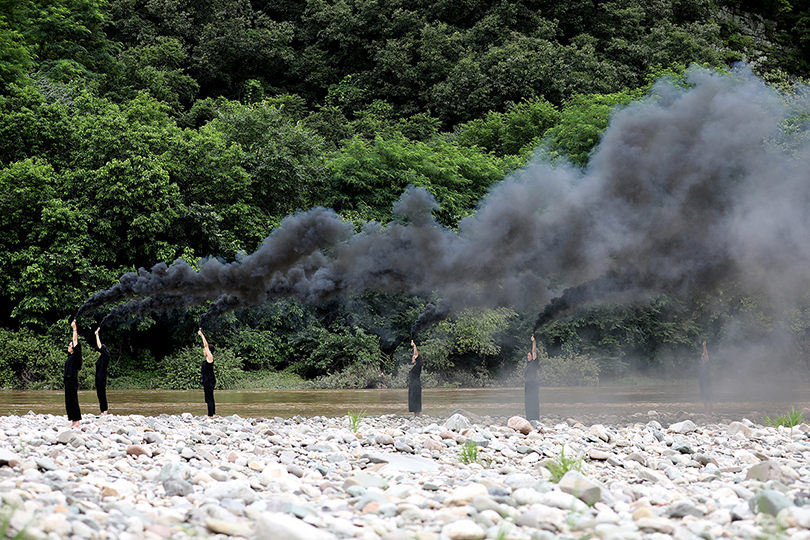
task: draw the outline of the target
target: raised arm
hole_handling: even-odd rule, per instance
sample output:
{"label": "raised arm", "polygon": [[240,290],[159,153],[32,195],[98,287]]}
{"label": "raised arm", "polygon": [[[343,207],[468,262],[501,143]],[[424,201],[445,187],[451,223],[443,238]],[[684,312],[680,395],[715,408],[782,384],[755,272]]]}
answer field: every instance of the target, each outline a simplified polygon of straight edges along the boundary
{"label": "raised arm", "polygon": [[72,332],[72,343],[75,348],[78,343],[77,324],[75,319],[71,322]]}
{"label": "raised arm", "polygon": [[411,339],[411,344],[413,348],[413,351],[412,360],[415,360],[419,354],[417,350],[417,346],[416,346],[414,341],[412,340]]}
{"label": "raised arm", "polygon": [[95,330],[95,334],[97,346],[98,349],[101,349],[102,346],[99,334],[100,330],[100,327]]}
{"label": "raised arm", "polygon": [[531,337],[532,345],[532,350],[531,354],[532,356],[532,360],[536,360],[537,358],[537,347],[535,337],[533,333]]}
{"label": "raised arm", "polygon": [[706,341],[704,340],[702,344],[703,348],[702,358],[704,362],[709,360],[709,357],[706,346]]}
{"label": "raised arm", "polygon": [[202,328],[198,329],[198,333],[202,339],[203,343],[203,352],[208,362],[213,362],[213,356],[211,352],[207,341],[201,329]]}

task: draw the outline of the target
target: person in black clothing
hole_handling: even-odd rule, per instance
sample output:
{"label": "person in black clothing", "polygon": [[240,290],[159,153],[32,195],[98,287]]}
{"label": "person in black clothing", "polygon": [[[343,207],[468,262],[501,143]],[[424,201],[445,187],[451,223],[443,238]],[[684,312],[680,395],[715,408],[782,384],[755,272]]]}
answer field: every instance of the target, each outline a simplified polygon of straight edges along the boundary
{"label": "person in black clothing", "polygon": [[110,358],[109,352],[106,346],[102,344],[99,336],[100,326],[95,332],[97,347],[97,351],[99,354],[96,364],[95,383],[101,414],[103,416],[107,414],[108,406],[106,395],[106,383],[108,372],[108,366]]}
{"label": "person in black clothing", "polygon": [[537,358],[537,348],[534,333],[531,337],[532,344],[532,348],[531,352],[527,353],[527,364],[524,373],[525,380],[524,391],[524,398],[526,419],[530,421],[535,420],[539,420],[539,389],[538,372],[539,362]]}
{"label": "person in black clothing", "polygon": [[412,363],[414,364],[409,373],[408,402],[409,408],[409,412],[413,412],[415,417],[421,416],[422,404],[421,395],[422,391],[421,382],[422,359],[413,340],[411,342],[413,349]]}
{"label": "person in black clothing", "polygon": [[71,428],[78,428],[81,420],[81,413],[78,398],[78,374],[82,364],[82,356],[80,344],[78,340],[76,319],[71,322],[72,330],[72,339],[68,344],[67,350],[68,356],[65,362],[64,369],[65,403],[68,420],[71,420]]}
{"label": "person in black clothing", "polygon": [[712,417],[712,412],[713,404],[711,372],[710,370],[709,357],[706,346],[706,341],[703,341],[703,351],[701,361],[698,368],[699,383],[701,400],[703,401],[705,414],[710,418]]}
{"label": "person in black clothing", "polygon": [[209,418],[214,418],[215,414],[215,403],[213,394],[215,385],[215,377],[213,367],[213,363],[212,346],[209,345],[200,327],[198,332],[203,342],[203,353],[205,357],[202,363],[201,371],[205,400],[207,406]]}

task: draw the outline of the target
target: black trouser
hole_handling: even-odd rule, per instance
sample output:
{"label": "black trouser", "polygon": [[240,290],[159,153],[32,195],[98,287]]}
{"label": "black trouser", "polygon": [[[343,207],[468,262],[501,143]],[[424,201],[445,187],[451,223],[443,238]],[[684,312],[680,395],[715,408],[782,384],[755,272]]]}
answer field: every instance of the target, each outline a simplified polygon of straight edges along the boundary
{"label": "black trouser", "polygon": [[65,405],[68,419],[72,421],[77,421],[81,420],[81,415],[78,397],[78,379],[75,377],[64,376],[65,392]]}
{"label": "black trouser", "polygon": [[540,411],[539,406],[539,382],[526,382],[524,388],[524,399],[526,418],[528,420],[539,420]]}
{"label": "black trouser", "polygon": [[100,411],[103,413],[108,410],[108,404],[106,396],[106,377],[95,377],[95,385],[100,408]]}
{"label": "black trouser", "polygon": [[422,412],[422,388],[420,383],[410,383],[408,393],[408,398],[409,412]]}
{"label": "black trouser", "polygon": [[204,386],[204,391],[205,401],[207,405],[208,411],[208,416],[215,416],[215,411],[214,392],[215,382],[205,382],[203,386]]}

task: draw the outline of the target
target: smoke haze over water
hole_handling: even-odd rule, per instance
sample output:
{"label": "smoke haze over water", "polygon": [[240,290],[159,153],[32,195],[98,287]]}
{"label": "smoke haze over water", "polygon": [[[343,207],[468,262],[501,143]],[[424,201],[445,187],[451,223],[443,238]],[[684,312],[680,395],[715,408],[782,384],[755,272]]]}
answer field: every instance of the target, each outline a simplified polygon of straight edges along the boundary
{"label": "smoke haze over water", "polygon": [[[662,293],[680,293],[713,287],[728,279],[769,295],[776,302],[789,303],[810,284],[810,144],[802,124],[795,134],[783,129],[786,116],[810,112],[809,103],[796,96],[788,103],[743,68],[725,76],[693,67],[688,73],[686,88],[659,80],[649,97],[616,111],[586,170],[535,161],[494,187],[473,216],[460,221],[458,233],[441,227],[430,214],[438,205],[425,189],[408,188],[393,210],[402,219],[385,227],[371,222],[357,235],[331,211],[318,208],[286,218],[256,252],[230,264],[210,258],[196,271],[182,261],[123,276],[117,287],[94,295],[79,312],[136,297],[187,297],[198,303],[224,297],[232,305],[248,305],[286,296],[314,302],[366,289],[394,292],[438,292],[456,308],[479,305],[524,307],[549,300],[565,288],[577,293],[576,302],[604,299],[627,301]],[[561,301],[560,311],[571,306]]]}

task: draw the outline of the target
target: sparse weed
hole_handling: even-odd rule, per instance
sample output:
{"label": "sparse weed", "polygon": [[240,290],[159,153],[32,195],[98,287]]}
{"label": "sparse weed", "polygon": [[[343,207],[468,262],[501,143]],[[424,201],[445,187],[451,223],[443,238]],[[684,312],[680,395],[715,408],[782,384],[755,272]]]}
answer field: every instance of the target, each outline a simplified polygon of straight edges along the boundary
{"label": "sparse weed", "polygon": [[11,521],[15,508],[6,506],[0,510],[0,538],[11,540],[27,540],[30,538],[26,531],[25,527],[13,535],[11,533]]}
{"label": "sparse weed", "polygon": [[478,445],[473,441],[467,440],[463,446],[459,454],[459,461],[465,464],[470,464],[479,462],[478,451]]}
{"label": "sparse weed", "polygon": [[773,420],[766,416],[765,419],[766,425],[773,427],[783,426],[791,428],[802,423],[803,421],[803,416],[801,411],[794,408],[792,408],[790,413],[774,418]]}
{"label": "sparse weed", "polygon": [[356,433],[358,430],[363,418],[365,417],[365,411],[356,412],[348,411],[347,412],[349,420],[349,426],[352,432]]}
{"label": "sparse weed", "polygon": [[568,471],[573,470],[583,472],[583,460],[580,458],[569,458],[564,455],[564,445],[562,445],[560,453],[555,460],[547,462],[546,465],[551,474],[551,480],[557,484]]}

